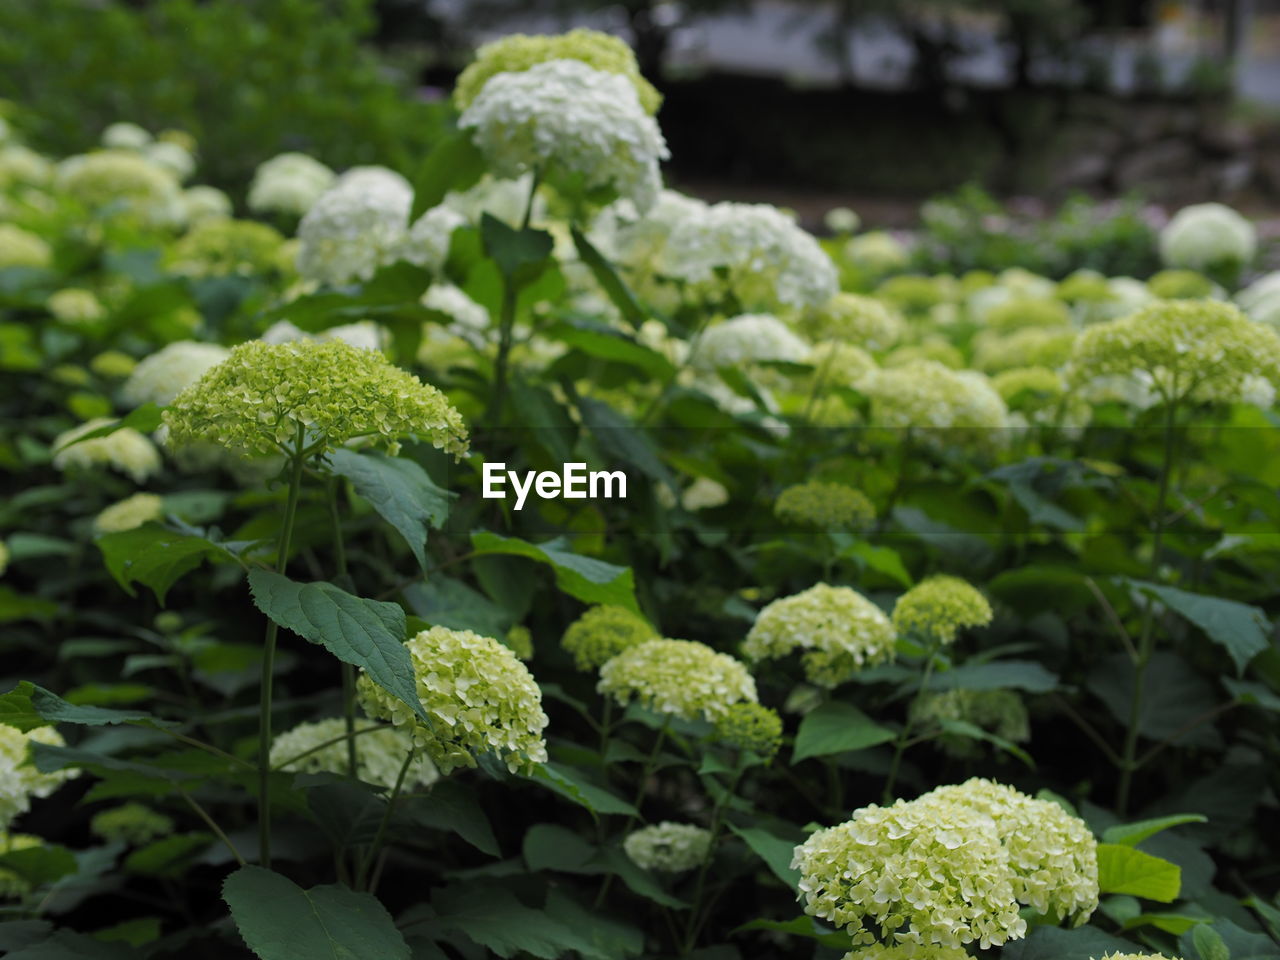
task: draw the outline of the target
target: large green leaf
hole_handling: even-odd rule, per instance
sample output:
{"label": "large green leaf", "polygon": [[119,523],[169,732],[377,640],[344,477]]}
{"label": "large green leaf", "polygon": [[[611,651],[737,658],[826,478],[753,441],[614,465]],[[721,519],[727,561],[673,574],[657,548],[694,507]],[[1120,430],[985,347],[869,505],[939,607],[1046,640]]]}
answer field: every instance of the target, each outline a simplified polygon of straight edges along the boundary
{"label": "large green leaf", "polygon": [[1171,902],[1178,898],[1181,886],[1181,869],[1175,864],[1127,845],[1112,843],[1098,844],[1099,891],[1103,893],[1116,894],[1127,894],[1161,902]]}
{"label": "large green leaf", "polygon": [[[1212,710],[1218,704],[1220,697],[1210,680],[1171,651],[1160,650],[1151,657],[1145,673],[1145,688],[1138,715],[1138,729],[1142,735],[1157,740],[1167,739],[1175,743],[1212,747],[1221,744],[1221,739],[1211,725],[1189,726],[1189,721]],[[1097,659],[1088,677],[1088,688],[1103,700],[1112,714],[1120,723],[1127,724],[1130,718],[1134,668],[1128,655],[1118,653]]]}
{"label": "large green leaf", "polygon": [[549,891],[544,911],[548,917],[574,932],[581,944],[575,949],[585,958],[596,960],[617,960],[640,955],[644,947],[644,935],[638,928],[574,901],[563,889],[554,888]]}
{"label": "large green leaf", "polygon": [[472,533],[472,545],[476,554],[506,554],[525,557],[549,565],[554,569],[557,586],[565,592],[589,604],[610,604],[623,606],[638,612],[634,589],[634,578],[630,568],[617,566],[569,551],[566,539],[558,538],[539,544],[534,544],[516,537],[505,537],[486,531]]}
{"label": "large green leaf", "polygon": [[1169,828],[1188,823],[1206,823],[1208,818],[1200,814],[1176,814],[1163,817],[1145,820],[1132,823],[1113,826],[1105,830],[1102,835],[1103,840],[1108,843],[1136,846],[1148,838]]}
{"label": "large green leaf", "polygon": [[342,885],[324,885],[305,890],[282,875],[251,864],[240,868],[223,882],[222,895],[245,942],[261,960],[355,960],[371,956],[384,960],[410,960],[410,950],[385,908],[374,896],[358,893]]}
{"label": "large green leaf", "polygon": [[427,582],[410,585],[403,592],[404,598],[413,612],[432,625],[458,630],[470,630],[485,636],[501,638],[512,622],[512,617],[500,606],[462,581],[442,575],[433,575]]}
{"label": "large green leaf", "polygon": [[644,430],[624,417],[604,401],[588,396],[577,396],[575,402],[584,423],[603,452],[616,460],[633,466],[652,479],[676,490],[676,484],[653,441]]}
{"label": "large green leaf", "polygon": [[607,790],[590,783],[577,774],[570,766],[554,763],[545,763],[537,766],[526,778],[540,784],[596,814],[618,814],[628,816],[639,816],[638,811],[629,803]]}
{"label": "large green leaf", "polygon": [[5,960],[137,960],[143,955],[126,944],[101,941],[92,937],[64,929],[56,932],[51,936],[7,954]]}
{"label": "large green leaf", "polygon": [[965,664],[946,671],[935,672],[929,681],[929,690],[967,689],[972,690],[1018,689],[1036,693],[1052,691],[1057,685],[1057,677],[1040,664],[1033,661],[1001,660],[985,663]]}
{"label": "large green leaf", "polygon": [[1134,588],[1157,599],[1171,610],[1197,626],[1213,641],[1225,649],[1240,673],[1252,658],[1267,648],[1272,625],[1261,608],[1232,600],[1189,592],[1166,586],[1139,581],[1131,581]]}
{"label": "large green leaf", "polygon": [[406,619],[403,609],[397,605],[354,596],[327,582],[299,583],[273,572],[255,568],[248,576],[255,605],[270,619],[311,642],[322,645],[342,661],[363,669],[372,680],[408,705],[425,721],[430,722],[418,697],[412,662],[403,641],[406,631]]}
{"label": "large green leaf", "polygon": [[27,681],[21,681],[10,691],[0,697],[0,723],[16,727],[24,731],[51,724],[66,723],[94,726],[127,723],[147,723],[153,725],[171,725],[165,721],[141,711],[111,709],[70,703],[42,687]]}
{"label": "large green leaf", "polygon": [[649,316],[641,306],[632,292],[618,274],[609,260],[602,255],[583,232],[574,226],[571,231],[574,242],[580,257],[591,271],[594,277],[614,305],[633,328],[638,329]]}
{"label": "large green leaf", "polygon": [[427,210],[439,204],[449,192],[465,190],[478,181],[485,169],[484,156],[475,145],[469,132],[462,132],[441,141],[431,149],[413,178],[414,196],[411,219],[415,220]]}
{"label": "large green leaf", "polygon": [[1035,765],[1034,761],[1028,753],[1016,744],[1010,741],[967,721],[943,717],[938,721],[944,731],[954,736],[958,736],[990,743],[999,749],[1016,757],[1028,766],[1034,769]]}
{"label": "large green leaf", "polygon": [[427,568],[425,549],[428,528],[440,529],[447,518],[451,493],[435,485],[424,469],[413,460],[374,453],[361,453],[343,448],[329,454],[329,462],[333,472],[350,480],[356,492],[370,503],[378,513],[402,535],[422,568]]}
{"label": "large green leaf", "polygon": [[206,538],[170,530],[155,523],[148,523],[135,529],[101,535],[95,541],[102,553],[108,571],[130,596],[137,596],[132,584],[136,582],[150,588],[162,605],[168,591],[177,580],[197,567],[206,558],[224,555],[224,551]]}
{"label": "large green leaf", "polygon": [[1131,953],[1135,950],[1132,942],[1107,934],[1093,926],[1087,926],[1069,929],[1039,924],[1031,929],[1026,938],[1006,943],[998,952],[1002,960],[1095,960],[1111,953]]}
{"label": "large green leaf", "polygon": [[541,823],[530,828],[523,839],[522,852],[530,871],[553,870],[572,873],[594,873],[602,869],[594,861],[597,855],[597,846],[567,828],[555,824]]}
{"label": "large green leaf", "polygon": [[143,433],[150,433],[158,429],[162,423],[164,408],[158,406],[154,403],[148,402],[130,412],[124,417],[85,433],[59,448],[60,451],[68,449],[82,442],[108,436],[122,429],[131,428]]}
{"label": "large green leaf", "polygon": [[855,751],[890,741],[895,737],[895,732],[878,724],[856,707],[840,701],[827,701],[805,715],[798,729],[792,759],[793,764],[808,758]]}
{"label": "large green leaf", "polygon": [[729,828],[746,843],[749,847],[787,887],[797,891],[800,878],[800,871],[791,867],[797,842],[785,839],[759,827],[741,828],[731,824]]}
{"label": "large green leaf", "polygon": [[432,904],[437,916],[422,926],[415,926],[412,931],[437,938],[451,932],[460,933],[497,957],[510,958],[522,953],[547,960],[551,960],[571,951],[576,951],[587,957],[607,957],[577,930],[557,920],[548,911],[532,909],[519,901],[510,891],[490,885],[458,884],[433,892]]}
{"label": "large green leaf", "polygon": [[545,231],[527,227],[516,229],[486,212],[482,216],[480,226],[482,242],[486,253],[496,264],[507,281],[519,284],[531,280],[551,254],[554,244],[551,235]]}
{"label": "large green leaf", "polygon": [[500,850],[491,825],[473,790],[465,784],[454,780],[443,780],[433,785],[427,794],[402,801],[397,808],[397,823],[405,822],[412,825],[413,829],[420,832],[422,828],[451,831],[480,851],[494,857],[500,856]]}
{"label": "large green leaf", "polygon": [[[1264,934],[1246,930],[1230,920],[1224,918],[1214,921],[1210,926],[1200,925],[1180,937],[1178,943],[1178,954],[1191,960],[1197,956],[1202,960],[1221,960],[1223,947],[1229,955],[1230,960],[1278,960],[1280,956],[1280,946]],[[1216,938],[1205,935],[1210,932],[1217,934]]]}
{"label": "large green leaf", "polygon": [[77,871],[77,862],[73,854],[65,847],[54,844],[45,844],[40,846],[14,850],[7,853],[0,853],[0,867],[17,875],[35,887],[54,882],[65,876],[73,874]]}
{"label": "large green leaf", "polygon": [[544,331],[543,336],[567,344],[593,357],[624,364],[635,368],[647,376],[659,381],[666,380],[675,374],[676,370],[662,354],[630,339],[611,328],[559,323]]}
{"label": "large green leaf", "polygon": [[848,934],[826,928],[811,916],[800,916],[788,921],[780,921],[763,918],[757,918],[733,930],[732,934],[761,930],[801,937],[815,941],[833,950],[850,951],[851,940]]}

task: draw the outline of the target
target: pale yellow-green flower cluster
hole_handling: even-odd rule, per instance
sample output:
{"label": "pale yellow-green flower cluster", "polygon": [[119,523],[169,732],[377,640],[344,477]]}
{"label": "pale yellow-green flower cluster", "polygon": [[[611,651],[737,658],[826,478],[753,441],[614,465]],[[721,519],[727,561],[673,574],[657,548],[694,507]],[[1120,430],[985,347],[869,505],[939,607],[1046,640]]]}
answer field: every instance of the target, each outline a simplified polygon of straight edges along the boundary
{"label": "pale yellow-green flower cluster", "polygon": [[905,333],[905,321],[891,306],[872,297],[841,291],[824,304],[811,309],[802,316],[802,327],[812,340],[832,340],[857,346],[872,352],[883,351],[893,346]]}
{"label": "pale yellow-green flower cluster", "polygon": [[561,639],[561,646],[573,656],[578,670],[589,671],[597,669],[612,658],[625,650],[650,640],[658,639],[658,634],[650,624],[639,615],[623,607],[614,605],[597,605],[588,609],[567,628]]}
{"label": "pale yellow-green flower cluster", "polygon": [[1232,304],[1208,300],[1158,300],[1127,317],[1090,327],[1081,334],[1071,358],[1069,377],[1075,385],[1087,388],[1099,379],[1124,378],[1169,404],[1183,400],[1206,403],[1251,403],[1270,408],[1280,381],[1280,336],[1273,327],[1253,321]]}
{"label": "pale yellow-green flower cluster", "polygon": [[781,746],[783,725],[780,715],[775,710],[753,702],[741,702],[732,705],[723,713],[716,718],[714,737],[717,742],[736,749],[750,751],[767,760],[772,758]]}
{"label": "pale yellow-green flower cluster", "polygon": [[39,771],[29,757],[29,748],[32,742],[64,747],[65,741],[53,727],[41,727],[25,732],[6,724],[0,724],[0,832],[6,831],[15,818],[29,810],[31,798],[46,798],[66,781],[77,775],[74,770],[66,769],[48,773]]}
{"label": "pale yellow-green flower cluster", "polygon": [[1168,266],[1198,270],[1244,266],[1251,262],[1256,252],[1257,244],[1256,230],[1250,222],[1234,210],[1219,203],[1202,203],[1180,209],[1159,234],[1159,246],[1161,257]]}
{"label": "pale yellow-green flower cluster", "polygon": [[1074,925],[1085,924],[1098,905],[1099,889],[1096,840],[1086,823],[1054,802],[1028,796],[1012,788],[987,779],[973,778],[962,784],[940,787],[916,799],[915,804],[945,812],[960,804],[990,818],[1007,856],[1014,899],[1041,914],[1057,918],[1071,918]]}
{"label": "pale yellow-green flower cluster", "polygon": [[102,318],[105,314],[106,310],[92,291],[75,288],[65,288],[50,295],[46,305],[52,315],[61,322],[72,324],[90,323]]}
{"label": "pale yellow-green flower cluster", "polygon": [[228,359],[181,393],[165,413],[172,446],[207,441],[238,451],[265,453],[292,450],[300,431],[305,445],[329,449],[361,437],[396,450],[401,439],[414,438],[460,457],[467,450],[466,433],[461,416],[440,391],[388,362],[379,352],[359,349],[340,341],[318,342],[305,340],[275,345],[252,340],[234,348]]}
{"label": "pale yellow-green flower cluster", "polygon": [[758,698],[754,680],[742,662],[698,642],[674,639],[653,639],[625,650],[601,666],[598,692],[612,696],[622,707],[634,700],[652,711],[689,720],[703,718],[713,722],[734,704],[744,701],[756,702]]}
{"label": "pale yellow-green flower cluster", "polygon": [[[996,736],[1013,743],[1026,742],[1030,737],[1029,719],[1026,708],[1020,696],[1012,690],[981,690],[955,689],[925,694],[912,704],[911,715],[915,723],[927,728],[947,719],[971,724]],[[962,759],[977,757],[981,749],[979,742],[962,735],[945,732],[934,741],[947,754]]]}
{"label": "pale yellow-green flower cluster", "polygon": [[510,35],[480,47],[473,62],[464,69],[457,79],[453,95],[455,105],[462,111],[470,106],[490,78],[500,73],[518,73],[549,60],[578,60],[599,71],[622,76],[633,86],[641,105],[648,114],[655,115],[662,101],[661,95],[641,74],[635,56],[629,45],[619,38],[594,30],[579,28],[559,35]]}
{"label": "pale yellow-green flower cluster", "polygon": [[1001,332],[1009,332],[1029,328],[1052,329],[1070,325],[1071,317],[1067,305],[1058,300],[1035,297],[1013,297],[990,308],[985,315],[985,328]]}
{"label": "pale yellow-green flower cluster", "polygon": [[875,519],[875,509],[870,501],[861,491],[839,483],[815,480],[793,485],[783,490],[775,501],[774,512],[780,520],[824,530],[858,530],[866,527]]}
{"label": "pale yellow-green flower cluster", "polygon": [[1218,289],[1215,283],[1205,275],[1193,270],[1172,268],[1159,271],[1148,279],[1147,285],[1154,299],[1201,299],[1212,298]]}
{"label": "pale yellow-green flower cluster", "polygon": [[960,629],[988,625],[992,620],[993,612],[989,602],[972,585],[957,577],[946,575],[935,575],[924,580],[899,597],[893,610],[892,621],[894,628],[903,636],[914,636],[933,644],[951,644]]}
{"label": "pale yellow-green flower cluster", "polygon": [[623,843],[626,854],[635,864],[643,869],[657,872],[678,873],[695,869],[705,861],[710,852],[712,837],[710,831],[695,825],[665,821],[635,831],[627,835]]}
{"label": "pale yellow-green flower cluster", "polygon": [[441,773],[446,775],[455,769],[476,766],[475,753],[493,753],[513,771],[528,770],[548,759],[543,733],[548,721],[541,705],[541,691],[529,671],[509,649],[496,640],[467,631],[433,627],[409,639],[406,644],[413,665],[417,694],[432,724],[426,726],[410,707],[362,674],[358,685],[364,708],[371,716],[392,722],[396,727],[408,726],[415,742],[424,749]]}
{"label": "pale yellow-green flower cluster", "polygon": [[996,373],[1011,369],[1029,366],[1056,368],[1067,363],[1078,333],[1072,328],[1055,329],[1028,327],[1008,334],[986,331],[979,333],[973,341],[975,367],[989,373]]}
{"label": "pale yellow-green flower cluster", "polygon": [[[271,745],[270,760],[272,767],[293,772],[347,774],[349,757],[346,739],[346,720],[340,717],[304,723],[276,736]],[[414,745],[413,737],[406,729],[374,723],[367,720],[357,720],[355,726],[356,776],[362,781],[388,789],[394,788],[401,769]],[[403,789],[410,790],[419,786],[429,786],[440,778],[430,758],[419,752],[410,764],[405,776]]]}
{"label": "pale yellow-green flower cluster", "polygon": [[803,651],[802,660],[806,676],[811,683],[829,689],[847,681],[864,668],[890,660],[894,654],[896,636],[890,620],[876,605],[851,588],[820,583],[800,593],[774,601],[760,611],[742,647],[743,653],[750,661],[782,658],[795,651]]}
{"label": "pale yellow-green flower cluster", "polygon": [[162,468],[160,455],[153,443],[145,436],[133,428],[121,428],[107,435],[72,444],[81,437],[113,422],[111,418],[95,418],[58,436],[53,443],[53,465],[59,469],[90,469],[104,466],[128,475],[137,483],[143,482]]}
{"label": "pale yellow-green flower cluster", "polygon": [[214,217],[199,222],[174,244],[169,253],[170,271],[184,276],[199,277],[260,274],[275,268],[285,238],[271,226],[256,221]]}
{"label": "pale yellow-green flower cluster", "polygon": [[140,803],[131,802],[105,810],[94,815],[90,822],[90,833],[108,842],[120,842],[134,846],[140,846],[171,834],[174,829],[174,821],[168,816]]}
{"label": "pale yellow-green flower cluster", "polygon": [[810,389],[817,391],[817,397],[825,397],[832,385],[842,386],[857,389],[878,369],[875,360],[861,347],[834,340],[828,340],[816,344],[810,352],[807,362],[815,368]]}
{"label": "pale yellow-green flower cluster", "polygon": [[4,541],[0,539],[0,576],[3,576],[8,568],[11,556],[11,550]]}
{"label": "pale yellow-green flower cluster", "polygon": [[938,800],[927,804],[900,800],[888,807],[872,805],[855,811],[850,821],[815,833],[795,850],[792,867],[801,871],[799,886],[808,913],[847,931],[856,946],[870,946],[878,940],[907,946],[914,955],[926,955],[934,948],[955,949],[974,943],[984,949],[1024,937],[1027,923],[1019,914],[1008,857],[990,817],[962,802]]}
{"label": "pale yellow-green flower cluster", "polygon": [[12,224],[0,223],[0,269],[21,267],[32,268],[42,268],[50,266],[52,259],[52,250],[48,243],[38,235]]}
{"label": "pale yellow-green flower cluster", "polygon": [[161,520],[164,516],[164,502],[161,496],[149,493],[137,493],[105,508],[94,518],[94,531],[101,534],[121,532],[137,528],[148,522]]}
{"label": "pale yellow-green flower cluster", "polygon": [[279,213],[302,217],[335,180],[335,173],[324,164],[305,154],[286,151],[258,165],[251,182],[247,199],[250,210],[261,213]]}
{"label": "pale yellow-green flower cluster", "polygon": [[185,216],[185,206],[179,181],[172,172],[133,151],[109,149],[68,158],[57,167],[57,185],[60,190],[74,198],[97,214],[110,217],[127,216],[152,226],[169,227],[180,225]]}
{"label": "pale yellow-green flower cluster", "polygon": [[1167,958],[1161,954],[1122,953],[1116,952],[1108,954],[1104,954],[1101,960],[1177,960],[1177,958]]}
{"label": "pale yellow-green flower cluster", "polygon": [[927,948],[911,943],[889,945],[874,943],[846,953],[841,960],[967,960],[969,954],[961,947],[945,947],[935,945]]}
{"label": "pale yellow-green flower cluster", "polygon": [[737,367],[745,364],[772,362],[804,362],[810,351],[810,347],[777,318],[767,314],[744,314],[711,326],[702,335],[693,354],[693,363],[702,369],[713,370],[723,367]]}
{"label": "pale yellow-green flower cluster", "polygon": [[170,404],[177,395],[230,356],[230,351],[222,345],[183,340],[168,344],[138,363],[121,389],[121,399],[127,406],[136,407],[149,402],[162,406]]}
{"label": "pale yellow-green flower cluster", "polygon": [[392,170],[374,166],[353,168],[341,176],[310,206],[298,227],[297,269],[304,279],[320,283],[339,285],[372,278],[378,268],[397,261],[404,251],[413,201],[413,188],[405,178]]}
{"label": "pale yellow-green flower cluster", "polygon": [[975,371],[957,371],[930,360],[917,360],[898,367],[880,370],[868,382],[867,391],[872,399],[870,421],[873,426],[901,431],[917,431],[922,439],[943,446],[967,440],[982,446],[998,446],[1004,442],[1004,431],[1008,424],[1006,407],[985,376]]}

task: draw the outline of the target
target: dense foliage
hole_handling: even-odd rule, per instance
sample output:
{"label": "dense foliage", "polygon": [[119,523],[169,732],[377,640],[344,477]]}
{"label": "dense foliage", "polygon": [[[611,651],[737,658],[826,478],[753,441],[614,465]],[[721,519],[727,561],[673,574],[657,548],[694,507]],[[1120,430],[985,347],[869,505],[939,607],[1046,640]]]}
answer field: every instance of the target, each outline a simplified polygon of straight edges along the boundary
{"label": "dense foliage", "polygon": [[[0,714],[0,947],[21,960],[195,956],[284,958],[757,957],[1123,960],[1157,954],[1203,960],[1280,957],[1276,817],[1280,651],[1275,640],[1280,281],[1250,275],[1258,244],[1249,221],[1216,204],[1187,209],[1143,252],[1164,269],[1107,277],[1080,251],[1061,280],[1026,270],[911,273],[918,251],[839,212],[822,242],[772,206],[705,203],[659,187],[664,145],[637,72],[590,36],[486,51],[500,69],[462,97],[459,130],[411,167],[334,170],[301,155],[272,159],[255,175],[248,220],[214,189],[194,186],[196,145],[124,122],[107,128],[104,148],[58,160],[27,148],[9,128],[0,147],[0,649],[5,661]],[[550,483],[516,498],[526,470],[558,472],[571,462],[605,474],[615,495],[557,499]],[[510,497],[483,496],[495,468]]]}

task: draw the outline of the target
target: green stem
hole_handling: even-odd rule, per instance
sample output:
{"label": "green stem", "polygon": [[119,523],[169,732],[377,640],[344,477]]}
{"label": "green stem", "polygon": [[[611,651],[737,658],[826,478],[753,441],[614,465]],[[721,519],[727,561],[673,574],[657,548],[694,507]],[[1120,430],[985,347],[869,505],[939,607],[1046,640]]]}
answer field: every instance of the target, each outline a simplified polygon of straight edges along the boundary
{"label": "green stem", "polygon": [[[274,662],[279,626],[269,618],[265,636],[260,691],[259,760],[259,814],[260,864],[269,868],[271,863],[270,786],[271,765],[269,757],[272,738],[272,705]],[[283,574],[288,562],[301,485],[304,462],[302,455],[305,427],[298,425],[284,519],[277,553],[276,572]]]}
{"label": "green stem", "polygon": [[902,759],[906,749],[914,723],[914,715],[919,702],[926,693],[933,670],[937,651],[935,646],[931,646],[928,652],[926,664],[920,686],[908,707],[903,727],[895,741],[894,754],[886,781],[882,800],[887,805],[894,800],[894,789],[900,769]]}
{"label": "green stem", "polygon": [[374,839],[373,843],[366,852],[357,875],[357,888],[363,887],[374,860],[382,847],[391,818],[409,768],[415,756],[416,747],[411,747],[402,765]]}
{"label": "green stem", "polygon": [[[346,744],[348,775],[352,780],[356,778],[358,764],[355,737],[355,673],[353,665],[342,661],[341,666],[343,709],[347,738]],[[337,479],[331,475],[327,481],[327,499],[329,504],[338,585],[349,591],[352,587],[348,570],[347,558],[338,505]]]}
{"label": "green stem", "polygon": [[[1127,812],[1131,795],[1133,776],[1140,765],[1137,759],[1140,720],[1145,690],[1145,675],[1154,651],[1154,598],[1148,597],[1144,610],[1142,626],[1134,668],[1129,718],[1120,760],[1120,776],[1117,788],[1116,811],[1123,817]],[[1170,399],[1166,404],[1163,451],[1156,507],[1153,520],[1153,539],[1150,576],[1154,580],[1158,576],[1166,519],[1169,482],[1173,466],[1176,428],[1176,401]]]}
{"label": "green stem", "polygon": [[[501,422],[508,386],[508,375],[509,359],[513,341],[514,326],[518,296],[518,290],[512,277],[504,275],[502,279],[502,295],[499,320],[499,344],[494,373],[494,388],[488,419],[491,426],[496,426]],[[529,229],[537,190],[541,180],[541,170],[534,169],[521,225],[521,231]]]}
{"label": "green stem", "polygon": [[723,812],[726,804],[734,795],[744,771],[739,757],[729,787],[717,799],[713,809],[710,831],[711,837],[706,857],[700,867],[697,877],[683,944],[681,950],[681,955],[687,955],[693,950],[700,932],[710,913],[710,905],[705,916],[701,915],[700,909],[705,890],[706,877],[714,856],[716,846],[723,824]]}
{"label": "green stem", "polygon": [[[622,829],[623,835],[629,830],[639,814],[646,786],[655,766],[668,732],[670,721],[669,716],[658,734],[652,749],[643,765],[632,806],[636,812],[628,815]],[[612,884],[613,874],[607,874],[601,884],[594,902],[594,909],[598,909],[604,901]]]}
{"label": "green stem", "polygon": [[205,809],[186,791],[179,788],[178,791],[183,799],[200,818],[214,833],[227,848],[239,866],[245,866],[246,862],[233,843]]}

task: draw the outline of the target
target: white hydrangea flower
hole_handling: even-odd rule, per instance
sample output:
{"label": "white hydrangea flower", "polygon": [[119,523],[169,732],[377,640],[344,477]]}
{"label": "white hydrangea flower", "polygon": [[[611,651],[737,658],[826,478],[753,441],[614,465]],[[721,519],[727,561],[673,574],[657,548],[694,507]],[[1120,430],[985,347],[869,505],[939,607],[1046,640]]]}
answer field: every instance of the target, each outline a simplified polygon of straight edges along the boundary
{"label": "white hydrangea flower", "polygon": [[[486,341],[490,323],[490,315],[486,308],[472,299],[458,287],[447,283],[434,283],[421,299],[422,305],[451,317],[454,321],[443,329],[449,335],[460,337],[475,346],[482,346]],[[428,332],[434,332],[440,328],[432,326]]]}
{"label": "white hydrangea flower", "polygon": [[693,359],[695,366],[708,370],[739,366],[746,363],[775,362],[779,361],[804,363],[810,353],[810,347],[777,318],[766,314],[745,314],[712,326],[705,330],[694,348]]}
{"label": "white hydrangea flower", "polygon": [[138,493],[105,508],[94,519],[94,530],[98,533],[111,533],[128,531],[139,527],[148,522],[161,520],[164,516],[164,502],[161,496],[149,493]]}
{"label": "white hydrangea flower", "polygon": [[232,215],[233,207],[230,198],[222,191],[210,186],[199,185],[184,190],[184,200],[188,222],[194,224],[206,219],[227,218]]}
{"label": "white hydrangea flower", "polygon": [[50,266],[53,256],[53,250],[45,240],[36,234],[12,224],[0,223],[0,269],[16,267],[42,268]]}
{"label": "white hydrangea flower", "polygon": [[408,231],[408,220],[413,200],[413,189],[405,178],[391,170],[378,167],[359,167],[347,172],[311,206],[299,225],[298,271],[305,279],[336,285],[368,279],[381,267],[393,262],[400,256]]}
{"label": "white hydrangea flower", "polygon": [[577,60],[550,60],[518,73],[500,73],[489,79],[459,120],[459,128],[474,130],[476,142],[490,162],[495,175],[514,178],[530,171],[551,167],[561,173],[581,176],[587,188],[612,188],[644,210],[651,206],[661,185],[659,162],[670,156],[656,121],[642,108],[633,85],[624,77],[595,69]]}
{"label": "white hydrangea flower", "polygon": [[301,217],[306,214],[319,198],[333,185],[336,175],[328,166],[305,154],[296,152],[285,152],[260,164],[255,171],[248,193],[248,207],[256,213],[279,213]]}
{"label": "white hydrangea flower", "polygon": [[742,662],[698,642],[672,639],[654,639],[626,649],[602,665],[597,691],[612,696],[620,705],[626,706],[633,698],[652,711],[692,720],[700,717],[713,721],[738,702],[759,702],[755,682]]}
{"label": "white hydrangea flower", "polygon": [[380,325],[373,321],[366,320],[335,326],[313,334],[305,332],[289,321],[281,319],[267,329],[259,339],[268,344],[279,344],[307,340],[322,342],[338,340],[360,349],[381,350],[389,340],[389,333]]}
{"label": "white hydrangea flower", "polygon": [[101,142],[104,148],[141,151],[153,142],[153,137],[148,131],[136,124],[129,122],[116,122],[105,128],[101,137]]}
{"label": "white hydrangea flower", "polygon": [[165,407],[184,389],[227,358],[231,352],[221,345],[188,341],[178,341],[169,344],[138,363],[121,389],[121,399],[127,406],[136,407],[149,402]]}
{"label": "white hydrangea flower", "polygon": [[65,741],[53,727],[41,727],[25,732],[6,724],[0,724],[0,833],[7,830],[14,819],[29,810],[31,798],[45,798],[52,794],[61,784],[77,775],[74,769],[59,770],[52,773],[41,773],[29,759],[29,747],[32,742],[65,747]]}
{"label": "white hydrangea flower", "polygon": [[404,241],[401,253],[402,258],[416,265],[437,273],[443,269],[447,260],[454,231],[468,222],[464,215],[446,204],[440,204],[427,211],[413,223]]}
{"label": "white hydrangea flower", "polygon": [[642,274],[657,272],[665,261],[663,255],[669,238],[679,227],[706,215],[710,207],[705,202],[670,189],[662,189],[652,207],[642,215],[629,200],[619,200],[603,210],[594,222],[591,231],[591,239],[601,252],[617,263]]}
{"label": "white hydrangea flower", "polygon": [[727,489],[720,483],[708,477],[699,477],[682,493],[680,503],[684,510],[692,512],[719,507],[728,502],[730,498]]}
{"label": "white hydrangea flower", "polygon": [[1280,326],[1280,271],[1274,271],[1264,275],[1239,292],[1235,298],[1236,303],[1253,319],[1274,326]]}
{"label": "white hydrangea flower", "polygon": [[0,147],[0,190],[14,183],[33,185],[45,185],[52,179],[55,169],[53,162],[40,154],[20,144],[8,143]]}
{"label": "white hydrangea flower", "polygon": [[156,141],[143,148],[143,155],[153,164],[170,172],[181,182],[188,180],[195,172],[196,162],[192,153],[180,144],[169,141]]}
{"label": "white hydrangea flower", "polygon": [[65,288],[50,295],[45,305],[52,315],[64,323],[88,323],[102,318],[106,312],[102,304],[91,291],[79,288]]}
{"label": "white hydrangea flower", "polygon": [[662,275],[704,287],[718,284],[717,270],[727,271],[727,291],[733,294],[745,311],[818,306],[830,300],[838,290],[838,274],[834,264],[814,238],[798,226],[794,219],[771,205],[723,202],[710,206],[701,215],[678,216],[661,251],[658,268]]}
{"label": "white hydrangea flower", "polygon": [[1190,205],[1178,211],[1160,233],[1159,248],[1162,261],[1169,267],[1202,270],[1221,265],[1245,266],[1253,260],[1257,246],[1257,235],[1253,224],[1233,209],[1217,202]]}
{"label": "white hydrangea flower", "polygon": [[[473,186],[464,191],[452,191],[447,194],[441,204],[462,215],[467,223],[478,224],[485,212],[513,226],[521,222],[528,203],[532,182],[532,173],[513,179],[502,179],[486,174]],[[532,209],[531,222],[539,222],[546,217],[546,202],[542,196],[536,195]]]}
{"label": "white hydrangea flower", "polygon": [[[346,722],[343,717],[301,724],[275,737],[270,749],[270,761],[273,767],[295,772],[347,774],[349,755],[346,741],[328,742],[346,735]],[[412,735],[405,729],[360,719],[355,722],[356,774],[361,781],[393,790],[406,757],[414,745]],[[419,752],[409,766],[402,788],[408,790],[435,783],[441,775],[425,752]],[[291,763],[287,762],[314,748],[320,748]]]}
{"label": "white hydrangea flower", "polygon": [[73,468],[89,469],[105,466],[128,475],[139,484],[162,469],[162,462],[159,453],[153,443],[145,436],[133,428],[125,427],[105,436],[91,439],[68,446],[80,437],[112,422],[112,418],[95,418],[59,435],[53,443],[53,467],[62,470]]}
{"label": "white hydrangea flower", "polygon": [[696,825],[664,821],[629,833],[622,844],[629,859],[644,870],[672,873],[685,872],[694,869],[703,863],[710,853],[712,837],[710,831]]}

